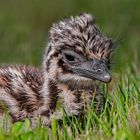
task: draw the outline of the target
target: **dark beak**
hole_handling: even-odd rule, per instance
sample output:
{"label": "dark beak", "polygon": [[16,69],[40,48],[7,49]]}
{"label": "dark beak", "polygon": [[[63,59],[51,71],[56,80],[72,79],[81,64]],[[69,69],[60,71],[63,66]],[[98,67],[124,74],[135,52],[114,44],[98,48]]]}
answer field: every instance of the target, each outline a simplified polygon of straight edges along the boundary
{"label": "dark beak", "polygon": [[95,59],[93,60],[87,61],[82,63],[78,66],[73,67],[72,70],[75,73],[81,76],[95,80],[97,80],[108,83],[111,82],[111,76],[108,68],[105,62],[103,62],[97,59]]}

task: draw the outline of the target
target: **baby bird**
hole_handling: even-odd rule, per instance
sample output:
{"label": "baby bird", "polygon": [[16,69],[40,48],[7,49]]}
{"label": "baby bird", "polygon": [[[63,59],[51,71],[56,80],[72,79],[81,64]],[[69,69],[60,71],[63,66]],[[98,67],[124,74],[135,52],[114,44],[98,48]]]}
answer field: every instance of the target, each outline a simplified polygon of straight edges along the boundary
{"label": "baby bird", "polygon": [[[0,66],[0,98],[1,104],[4,104],[8,109],[11,117],[13,121],[21,121],[25,119],[25,118],[29,118],[33,124],[36,123],[37,118],[40,117],[45,125],[49,126],[53,115],[56,115],[56,106],[58,101],[61,100],[65,111],[69,116],[75,115],[78,116],[82,115],[84,111],[84,107],[85,103],[88,107],[91,103],[94,96],[94,109],[96,113],[101,112],[103,105],[103,96],[101,91],[96,81],[99,81],[107,83],[111,82],[110,67],[110,58],[114,47],[112,39],[108,38],[107,36],[103,36],[101,32],[95,24],[95,20],[90,14],[84,13],[80,15],[75,17],[70,17],[52,25],[49,34],[49,39],[43,61],[43,65],[42,69],[34,68],[34,67],[18,65],[4,66]],[[1,113],[3,113],[3,106],[1,106]],[[59,116],[61,116],[58,112]]]}

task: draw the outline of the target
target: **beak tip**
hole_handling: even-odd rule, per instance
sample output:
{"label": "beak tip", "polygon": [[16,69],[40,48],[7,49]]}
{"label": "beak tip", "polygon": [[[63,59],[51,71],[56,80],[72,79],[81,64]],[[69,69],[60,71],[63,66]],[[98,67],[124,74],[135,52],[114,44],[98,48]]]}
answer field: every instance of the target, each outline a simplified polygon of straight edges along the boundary
{"label": "beak tip", "polygon": [[104,75],[104,81],[108,83],[110,83],[112,79],[110,75],[108,74],[106,75]]}

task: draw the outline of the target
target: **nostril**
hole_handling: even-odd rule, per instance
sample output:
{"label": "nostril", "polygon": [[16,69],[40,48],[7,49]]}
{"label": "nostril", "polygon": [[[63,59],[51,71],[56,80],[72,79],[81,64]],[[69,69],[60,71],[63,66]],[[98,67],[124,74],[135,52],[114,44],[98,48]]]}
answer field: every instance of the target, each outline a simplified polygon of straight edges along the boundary
{"label": "nostril", "polygon": [[102,73],[102,70],[101,69],[97,69],[96,72],[98,73]]}

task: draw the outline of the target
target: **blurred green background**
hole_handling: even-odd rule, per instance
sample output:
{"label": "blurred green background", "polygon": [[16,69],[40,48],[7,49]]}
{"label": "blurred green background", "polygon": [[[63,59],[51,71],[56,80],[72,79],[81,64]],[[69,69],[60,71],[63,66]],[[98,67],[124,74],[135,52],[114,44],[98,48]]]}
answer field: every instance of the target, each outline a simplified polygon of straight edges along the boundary
{"label": "blurred green background", "polygon": [[124,70],[126,66],[139,67],[140,65],[139,60],[140,62],[140,0],[78,0],[0,0],[0,63],[4,64],[7,63],[22,63],[40,66],[42,63],[42,59],[46,44],[48,31],[52,23],[60,20],[64,17],[74,16],[80,14],[78,13],[86,12],[90,13],[96,18],[96,22],[104,34],[111,36],[115,40],[117,40],[118,49],[116,51],[114,62],[115,68],[118,70]]}

